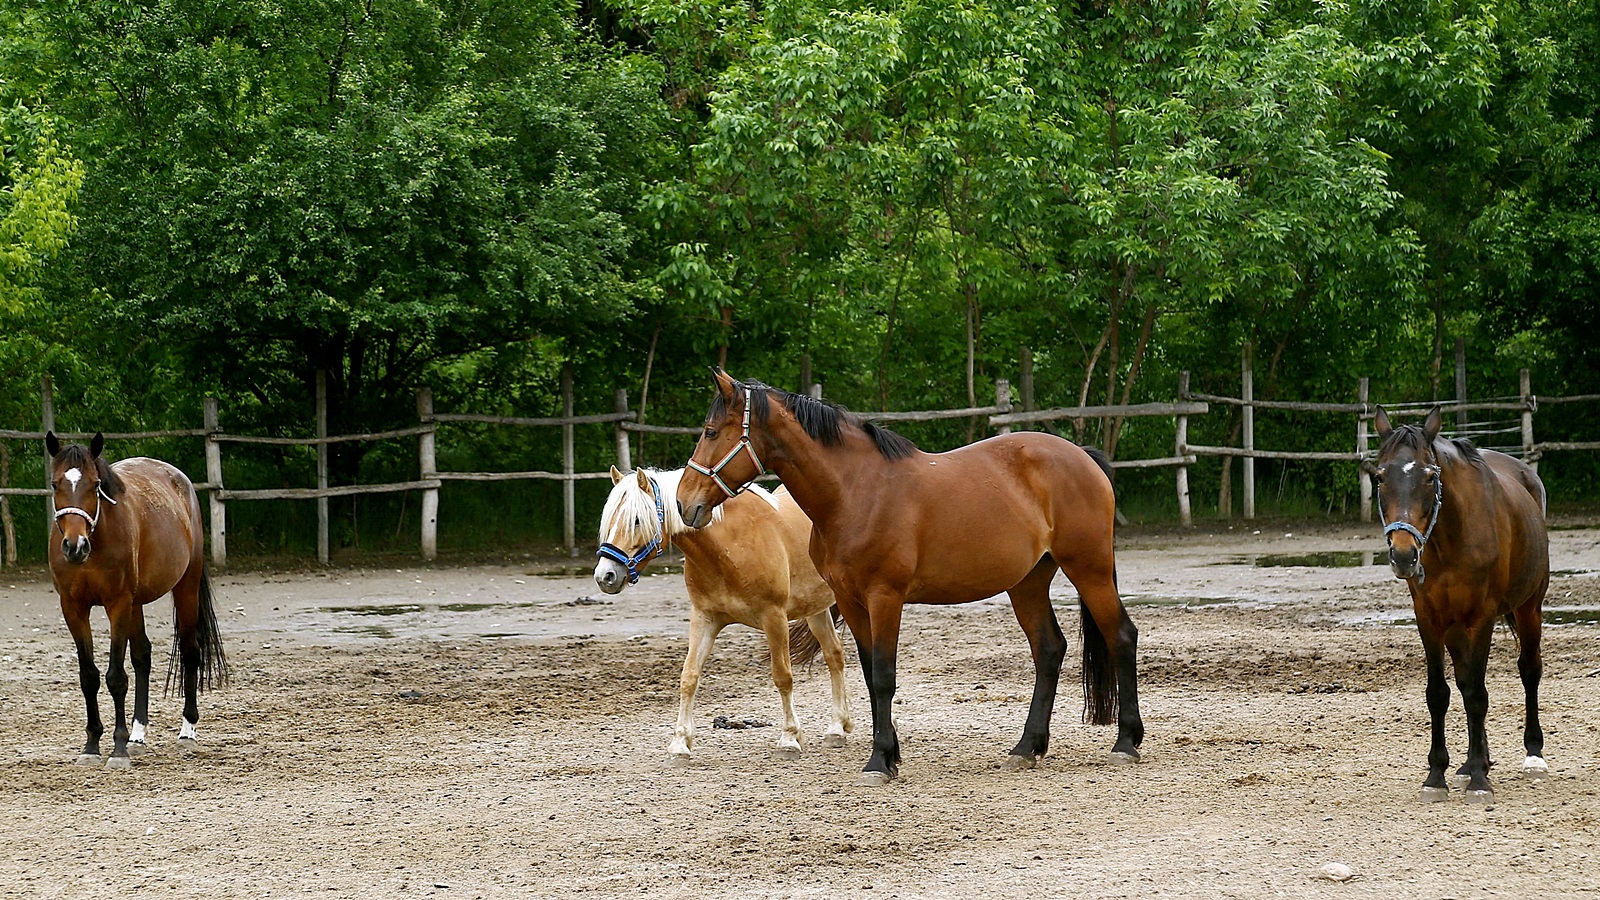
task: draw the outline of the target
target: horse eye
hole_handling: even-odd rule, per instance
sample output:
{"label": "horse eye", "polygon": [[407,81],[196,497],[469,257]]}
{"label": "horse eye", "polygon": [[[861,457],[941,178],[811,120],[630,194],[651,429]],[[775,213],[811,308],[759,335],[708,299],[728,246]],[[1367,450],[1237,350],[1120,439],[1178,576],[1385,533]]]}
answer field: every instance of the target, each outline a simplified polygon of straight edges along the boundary
{"label": "horse eye", "polygon": [[717,433],[715,429],[710,428],[706,428],[704,432],[704,437],[707,439],[715,439]]}

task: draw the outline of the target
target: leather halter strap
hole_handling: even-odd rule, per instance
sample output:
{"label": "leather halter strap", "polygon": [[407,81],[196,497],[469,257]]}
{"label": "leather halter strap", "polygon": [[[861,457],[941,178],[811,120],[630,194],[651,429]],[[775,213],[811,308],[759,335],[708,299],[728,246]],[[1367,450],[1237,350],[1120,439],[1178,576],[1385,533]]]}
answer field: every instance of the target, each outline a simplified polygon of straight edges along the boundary
{"label": "leather halter strap", "polygon": [[1412,535],[1418,542],[1418,569],[1417,580],[1419,584],[1425,581],[1425,573],[1422,567],[1420,557],[1437,524],[1442,507],[1442,469],[1437,466],[1429,466],[1433,471],[1435,478],[1434,504],[1426,532],[1421,531],[1413,524],[1403,521],[1389,522],[1384,514],[1381,496],[1381,482],[1378,489],[1378,508],[1380,519],[1384,525],[1383,535],[1388,543],[1389,535],[1396,531],[1404,531]]}
{"label": "leather halter strap", "polygon": [[750,427],[752,388],[745,387],[746,396],[743,415],[742,434],[738,443],[715,465],[709,468],[691,459],[686,466],[696,472],[709,477],[730,497],[736,496],[748,488],[750,481],[736,489],[731,489],[719,473],[742,452],[747,452],[756,467],[757,476],[767,473],[764,466],[754,450],[750,438]]}
{"label": "leather halter strap", "polygon": [[78,515],[88,521],[91,535],[95,529],[106,502],[116,506],[118,502],[104,492],[103,486],[97,484],[95,493],[99,499],[95,513],[91,515],[84,509],[77,507],[65,507],[57,509],[54,514],[54,520],[60,530],[60,520],[67,515]]}
{"label": "leather halter strap", "polygon": [[665,536],[665,511],[659,487],[654,478],[649,478],[658,518],[658,534],[631,556],[615,545],[608,542],[602,543],[597,552],[597,557],[611,559],[625,566],[629,574],[629,584],[637,583],[640,577],[640,567],[657,553],[662,547]]}

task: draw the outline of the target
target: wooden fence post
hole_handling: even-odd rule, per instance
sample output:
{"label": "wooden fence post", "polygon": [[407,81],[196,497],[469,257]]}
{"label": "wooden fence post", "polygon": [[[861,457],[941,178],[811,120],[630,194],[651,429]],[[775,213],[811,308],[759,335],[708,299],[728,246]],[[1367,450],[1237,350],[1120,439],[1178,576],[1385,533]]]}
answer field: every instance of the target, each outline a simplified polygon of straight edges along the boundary
{"label": "wooden fence post", "polygon": [[[1010,383],[1008,379],[995,379],[995,406],[1006,412],[1011,412],[1011,394]],[[997,433],[1003,435],[1011,433],[1011,425],[1002,425],[997,428]]]}
{"label": "wooden fence post", "polygon": [[[1176,479],[1176,486],[1181,526],[1186,527],[1192,526],[1192,516],[1188,465],[1180,463],[1177,468]],[[1186,414],[1179,414],[1176,420],[1175,457],[1182,458],[1187,456],[1187,438],[1188,418]],[[1181,370],[1179,377],[1178,402],[1184,402],[1189,392],[1190,372]]]}
{"label": "wooden fence post", "polygon": [[[325,495],[316,498],[317,526],[317,547],[318,561],[325,565],[330,562],[329,533],[329,500]],[[319,369],[316,376],[316,438],[327,438],[327,372]],[[329,485],[329,449],[327,443],[320,441],[317,445],[316,465],[318,490],[326,490]]]}
{"label": "wooden fence post", "polygon": [[[15,528],[8,494],[0,494],[0,535],[3,535],[4,551],[3,558],[0,558],[0,565],[17,565],[17,555],[15,543]],[[0,440],[0,488],[10,487],[10,452],[8,443]]]}
{"label": "wooden fence post", "polygon": [[1522,368],[1519,372],[1519,391],[1523,408],[1521,414],[1521,439],[1523,451],[1523,458],[1537,475],[1538,460],[1533,454],[1533,399],[1531,389],[1531,373],[1529,368]]}
{"label": "wooden fence post", "polygon": [[[1254,451],[1253,361],[1252,356],[1252,345],[1247,341],[1243,346],[1242,361],[1242,384],[1243,450]],[[1243,515],[1246,520],[1253,519],[1255,514],[1255,472],[1254,457],[1248,453],[1242,457],[1243,483]]]}
{"label": "wooden fence post", "polygon": [[[437,556],[437,523],[439,499],[439,487],[423,489],[421,504],[421,553],[425,561],[434,561]],[[436,429],[431,428],[419,435],[419,479],[425,481],[437,479]],[[435,426],[433,402],[431,388],[423,387],[417,390],[416,405],[420,423],[425,426]]]}
{"label": "wooden fence post", "polygon": [[[575,557],[577,553],[575,538],[575,468],[574,425],[566,421],[562,426],[563,492],[563,542],[570,555]],[[571,362],[564,364],[561,374],[561,387],[563,403],[563,416],[569,420],[574,414],[573,381]]]}
{"label": "wooden fence post", "polygon": [[814,399],[822,399],[823,394],[821,382],[814,382],[810,385],[807,394]]}
{"label": "wooden fence post", "polygon": [[[1370,383],[1368,377],[1361,377],[1358,383],[1358,401],[1363,408],[1358,414],[1356,438],[1356,452],[1364,457],[1369,450],[1368,421],[1369,413],[1365,410],[1369,400]],[[1360,522],[1371,522],[1373,517],[1372,486],[1371,479],[1364,470],[1360,470],[1358,462],[1359,499],[1360,507]]]}
{"label": "wooden fence post", "polygon": [[[630,433],[624,428],[624,420],[619,420],[615,425],[615,433],[617,464],[619,469],[625,473],[632,472]],[[618,388],[615,395],[615,411],[619,414],[626,414],[628,410],[628,398],[626,388]]]}
{"label": "wooden fence post", "polygon": [[[53,383],[50,375],[46,374],[41,378],[41,430],[47,432],[53,431],[55,427],[55,419],[53,401]],[[51,474],[47,465],[45,471],[46,486],[48,489]]]}
{"label": "wooden fence post", "polygon": [[224,479],[221,458],[221,443],[215,438],[221,431],[217,398],[205,397],[203,401],[203,422],[207,432],[205,440],[206,479],[213,487],[208,493],[209,503],[212,568],[219,573],[225,571],[227,563],[226,542],[226,505],[222,495]]}

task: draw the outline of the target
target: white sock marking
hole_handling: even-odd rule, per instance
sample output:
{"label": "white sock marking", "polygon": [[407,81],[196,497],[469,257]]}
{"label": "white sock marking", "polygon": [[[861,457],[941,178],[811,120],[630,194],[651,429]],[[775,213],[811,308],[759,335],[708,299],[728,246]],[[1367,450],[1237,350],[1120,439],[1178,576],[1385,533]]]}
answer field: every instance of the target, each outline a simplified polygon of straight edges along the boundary
{"label": "white sock marking", "polygon": [[129,740],[132,743],[145,743],[146,728],[145,723],[135,720],[132,725]]}
{"label": "white sock marking", "polygon": [[196,739],[197,733],[197,724],[184,719],[179,734],[179,740],[192,740]]}

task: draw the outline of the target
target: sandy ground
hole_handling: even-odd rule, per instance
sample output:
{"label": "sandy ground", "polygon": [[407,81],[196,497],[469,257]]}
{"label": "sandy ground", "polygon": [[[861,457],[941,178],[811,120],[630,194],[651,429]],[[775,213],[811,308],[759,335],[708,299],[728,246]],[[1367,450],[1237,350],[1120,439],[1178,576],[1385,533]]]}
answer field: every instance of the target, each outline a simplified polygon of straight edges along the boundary
{"label": "sandy ground", "polygon": [[[153,694],[152,750],[125,773],[75,766],[83,718],[71,646],[43,570],[0,570],[0,895],[27,897],[503,896],[664,897],[958,896],[1129,897],[1600,897],[1600,525],[1570,520],[1555,532],[1543,704],[1551,776],[1537,783],[1520,776],[1522,699],[1510,633],[1498,632],[1491,665],[1490,737],[1497,792],[1493,805],[1418,803],[1428,744],[1421,655],[1404,588],[1380,565],[1270,565],[1274,554],[1336,553],[1298,561],[1357,563],[1380,544],[1374,527],[1216,527],[1196,533],[1132,532],[1119,537],[1120,580],[1141,633],[1140,677],[1147,738],[1139,767],[1106,766],[1113,729],[1078,725],[1075,663],[1057,711],[1051,755],[1033,772],[1000,768],[1024,718],[1032,676],[1024,639],[1003,601],[907,610],[897,701],[906,757],[900,780],[884,788],[853,787],[868,744],[865,692],[853,658],[848,678],[859,727],[844,750],[810,746],[798,761],[774,759],[775,728],[713,729],[713,718],[775,720],[779,713],[753,630],[725,631],[700,694],[695,765],[666,765],[688,606],[681,575],[657,574],[611,599],[584,577],[539,575],[535,566],[420,567],[228,574],[216,584],[234,683],[202,696],[201,748],[185,753],[175,745],[180,700]],[[795,700],[809,734],[819,737],[827,717],[827,674],[820,667],[800,679]],[[164,672],[171,631],[170,603],[149,608],[158,672]],[[1450,736],[1455,759],[1465,758],[1464,721],[1454,697]],[[1076,630],[1075,597],[1058,577],[1063,626]],[[1352,870],[1342,883],[1321,874],[1329,862]]]}

